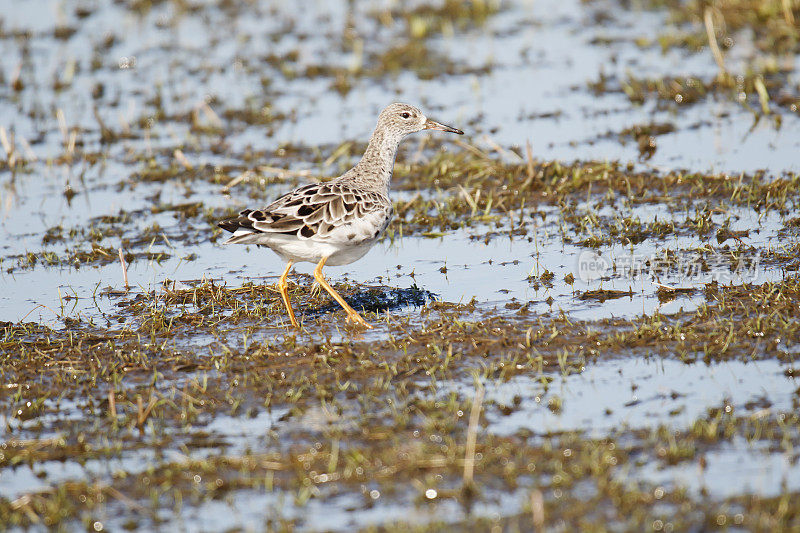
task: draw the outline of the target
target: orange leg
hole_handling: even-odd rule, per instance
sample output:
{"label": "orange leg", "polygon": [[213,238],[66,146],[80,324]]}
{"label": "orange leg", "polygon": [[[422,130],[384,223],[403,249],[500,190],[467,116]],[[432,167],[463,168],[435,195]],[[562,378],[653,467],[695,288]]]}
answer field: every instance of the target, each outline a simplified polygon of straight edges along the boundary
{"label": "orange leg", "polygon": [[289,261],[284,272],[279,279],[278,284],[278,288],[280,292],[287,311],[293,327],[300,329],[300,327],[296,319],[289,300],[287,277],[293,265],[293,261]]}
{"label": "orange leg", "polygon": [[322,269],[324,266],[327,258],[323,258],[318,264],[313,273],[316,280],[342,307],[347,313],[347,321],[357,323],[370,329],[373,327],[365,321],[328,283],[323,276]]}

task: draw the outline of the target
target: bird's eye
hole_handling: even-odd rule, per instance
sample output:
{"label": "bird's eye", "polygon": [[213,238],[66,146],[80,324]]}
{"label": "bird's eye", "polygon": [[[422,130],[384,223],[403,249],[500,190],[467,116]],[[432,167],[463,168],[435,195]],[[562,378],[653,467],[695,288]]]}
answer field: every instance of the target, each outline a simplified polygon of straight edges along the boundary
{"label": "bird's eye", "polygon": [[410,118],[410,114],[407,112],[402,112],[400,116],[405,119],[406,119]]}

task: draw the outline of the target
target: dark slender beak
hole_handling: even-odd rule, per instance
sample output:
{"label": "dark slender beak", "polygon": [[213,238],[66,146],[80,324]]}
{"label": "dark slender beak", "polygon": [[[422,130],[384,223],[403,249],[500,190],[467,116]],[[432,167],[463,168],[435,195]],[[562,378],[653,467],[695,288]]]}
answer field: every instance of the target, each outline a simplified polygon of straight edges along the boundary
{"label": "dark slender beak", "polygon": [[424,129],[429,129],[442,131],[447,132],[455,133],[460,135],[464,135],[464,132],[456,128],[428,119],[424,125]]}

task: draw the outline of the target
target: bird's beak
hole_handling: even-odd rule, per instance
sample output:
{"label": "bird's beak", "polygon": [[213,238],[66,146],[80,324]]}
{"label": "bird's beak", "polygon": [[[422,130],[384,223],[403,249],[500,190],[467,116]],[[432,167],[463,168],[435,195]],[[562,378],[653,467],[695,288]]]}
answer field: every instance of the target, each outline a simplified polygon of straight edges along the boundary
{"label": "bird's beak", "polygon": [[442,124],[438,122],[428,119],[425,123],[423,129],[429,129],[455,133],[460,135],[464,135],[464,132],[456,128]]}

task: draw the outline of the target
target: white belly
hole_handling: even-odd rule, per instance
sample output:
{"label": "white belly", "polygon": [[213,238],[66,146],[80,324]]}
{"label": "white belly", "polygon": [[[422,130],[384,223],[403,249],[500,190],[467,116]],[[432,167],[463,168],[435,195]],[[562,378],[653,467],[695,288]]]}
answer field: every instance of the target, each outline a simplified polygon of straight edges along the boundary
{"label": "white belly", "polygon": [[357,244],[336,242],[321,242],[310,239],[304,240],[288,237],[271,235],[269,238],[259,243],[269,247],[285,260],[292,260],[296,262],[307,262],[318,263],[322,258],[327,257],[326,265],[336,266],[349,264],[363,257],[378,239],[363,240]]}

